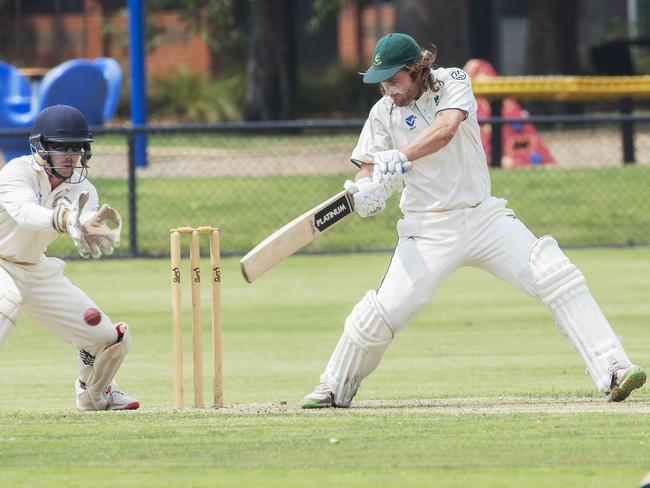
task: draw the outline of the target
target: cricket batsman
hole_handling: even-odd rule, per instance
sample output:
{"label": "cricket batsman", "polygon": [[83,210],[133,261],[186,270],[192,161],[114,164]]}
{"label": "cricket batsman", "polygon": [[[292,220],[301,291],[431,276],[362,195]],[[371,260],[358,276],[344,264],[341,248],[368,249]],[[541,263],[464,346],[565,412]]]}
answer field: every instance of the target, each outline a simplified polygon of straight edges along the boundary
{"label": "cricket batsman", "polygon": [[15,328],[23,311],[55,335],[78,349],[78,374],[75,384],[77,409],[82,411],[138,409],[140,403],[119,390],[114,378],[131,346],[131,333],[128,325],[123,322],[114,323],[84,292],[72,284],[63,274],[65,263],[57,258],[44,256],[47,246],[60,234],[67,234],[73,241],[80,255],[85,258],[109,255],[120,244],[121,218],[118,212],[105,204],[98,208],[98,195],[94,186],[86,179],[93,140],[83,113],[68,105],[56,105],[45,108],[36,118],[31,130],[30,141],[31,154],[12,159],[0,171],[0,346]]}
{"label": "cricket batsman", "polygon": [[356,305],[345,321],[343,331],[315,390],[303,399],[303,408],[349,407],[362,382],[379,364],[384,353],[394,338],[431,300],[438,288],[451,273],[463,266],[478,267],[506,281],[547,306],[559,329],[581,356],[595,385],[609,401],[621,402],[646,381],[646,371],[632,363],[589,290],[584,276],[563,252],[552,236],[536,237],[506,204],[505,200],[491,196],[490,179],[477,119],[477,105],[468,75],[459,68],[434,68],[436,50],[421,49],[414,39],[406,34],[392,33],[380,39],[374,48],[371,65],[362,79],[366,83],[379,84],[383,96],[372,108],[350,159],[360,168],[354,182],[346,181],[345,188],[354,195],[355,208],[362,217],[372,216],[383,209],[387,198],[402,189],[400,207],[404,217],[397,222],[398,242],[385,276],[377,290],[369,290]]}

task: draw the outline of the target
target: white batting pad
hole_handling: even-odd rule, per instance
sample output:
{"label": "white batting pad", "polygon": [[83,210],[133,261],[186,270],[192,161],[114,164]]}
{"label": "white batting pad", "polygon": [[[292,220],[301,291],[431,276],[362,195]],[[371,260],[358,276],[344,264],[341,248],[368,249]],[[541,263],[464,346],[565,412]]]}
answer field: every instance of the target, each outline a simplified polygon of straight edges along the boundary
{"label": "white batting pad", "polygon": [[123,333],[122,339],[118,342],[102,350],[93,358],[90,354],[85,351],[80,351],[79,362],[79,378],[83,383],[93,406],[97,410],[101,410],[105,409],[105,399],[103,393],[113,380],[123,361],[126,355],[130,350],[132,341],[128,324],[120,323],[116,325],[120,327]]}
{"label": "white batting pad", "polygon": [[608,392],[611,386],[612,373],[616,370],[629,367],[631,364],[619,340],[589,290],[583,275],[561,250],[555,240],[549,236],[544,236],[537,241],[531,250],[530,263],[538,295],[550,310],[562,334],[566,336],[583,358],[594,382],[600,391]]}
{"label": "white batting pad", "polygon": [[3,343],[16,326],[16,322],[21,312],[22,298],[19,294],[12,290],[5,290],[3,294],[0,297],[0,345],[4,344]]}
{"label": "white batting pad", "polygon": [[354,308],[346,320],[343,333],[337,345],[321,378],[322,382],[326,383],[334,395],[335,404],[340,407],[349,407],[363,379],[369,375],[378,365],[384,352],[393,338],[393,333],[383,316],[374,290],[370,290]]}

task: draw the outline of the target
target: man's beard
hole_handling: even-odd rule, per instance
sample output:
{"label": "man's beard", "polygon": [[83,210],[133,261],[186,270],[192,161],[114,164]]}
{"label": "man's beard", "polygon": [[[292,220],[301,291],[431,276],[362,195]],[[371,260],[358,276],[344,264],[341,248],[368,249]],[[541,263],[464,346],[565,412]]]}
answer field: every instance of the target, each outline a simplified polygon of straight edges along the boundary
{"label": "man's beard", "polygon": [[395,98],[392,98],[394,104],[399,107],[404,107],[410,105],[414,101],[418,99],[422,94],[424,90],[424,86],[419,86],[416,90],[410,91],[406,93],[404,92],[397,93],[394,95],[400,97],[399,103]]}

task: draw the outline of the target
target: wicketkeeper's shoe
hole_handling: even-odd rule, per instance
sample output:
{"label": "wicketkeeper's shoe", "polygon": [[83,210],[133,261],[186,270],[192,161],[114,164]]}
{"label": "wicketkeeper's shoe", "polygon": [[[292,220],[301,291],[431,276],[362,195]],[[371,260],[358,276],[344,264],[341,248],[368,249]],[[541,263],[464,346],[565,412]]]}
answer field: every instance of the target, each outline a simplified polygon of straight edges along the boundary
{"label": "wicketkeeper's shoe", "polygon": [[322,383],[315,387],[315,390],[304,398],[301,403],[301,407],[305,409],[324,408],[330,408],[335,406],[334,401],[334,396],[327,385]]}
{"label": "wicketkeeper's shoe", "polygon": [[640,388],[646,381],[646,373],[643,368],[636,366],[632,366],[629,368],[616,371],[613,375],[612,380],[612,388],[607,397],[608,401],[613,402],[621,402],[627,398],[633,390]]}
{"label": "wicketkeeper's shoe", "polygon": [[107,399],[107,405],[106,410],[133,410],[138,409],[140,405],[138,400],[129,396],[123,392],[113,387],[109,386],[105,394]]}
{"label": "wicketkeeper's shoe", "polygon": [[114,383],[107,388],[102,395],[101,401],[93,403],[85,389],[85,385],[77,378],[76,390],[77,388],[77,395],[76,406],[77,410],[82,411],[115,410],[134,410],[140,407],[139,401],[127,395],[116,387],[118,386]]}

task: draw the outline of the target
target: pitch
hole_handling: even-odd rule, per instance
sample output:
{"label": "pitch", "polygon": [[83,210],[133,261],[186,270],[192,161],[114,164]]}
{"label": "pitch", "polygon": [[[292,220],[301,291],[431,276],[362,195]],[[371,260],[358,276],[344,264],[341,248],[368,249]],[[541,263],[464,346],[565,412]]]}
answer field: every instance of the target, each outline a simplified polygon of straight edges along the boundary
{"label": "pitch", "polygon": [[[72,262],[66,268],[71,279],[91,294],[112,319],[130,322],[135,344],[117,378],[121,386],[137,395],[143,405],[140,411],[80,414],[74,411],[75,352],[25,317],[0,353],[3,396],[0,406],[0,466],[6,486],[44,485],[57,486],[104,486],[307,486],[341,484],[348,486],[549,486],[635,486],[650,467],[647,456],[650,433],[650,390],[643,388],[622,404],[605,404],[587,376],[581,361],[557,330],[543,306],[485,273],[467,268],[451,277],[429,307],[393,342],[378,370],[365,381],[351,410],[302,411],[297,403],[314,386],[338,336],[345,316],[363,293],[379,283],[391,255],[296,256],[284,262],[252,288],[241,278],[236,257],[222,260],[223,297],[224,410],[173,411],[170,295],[167,260]],[[648,333],[650,248],[612,250],[567,250],[567,254],[581,267],[594,294],[637,364],[650,367],[650,337]],[[186,371],[190,373],[189,320],[185,323]],[[207,308],[203,325],[206,335],[210,326]]]}

